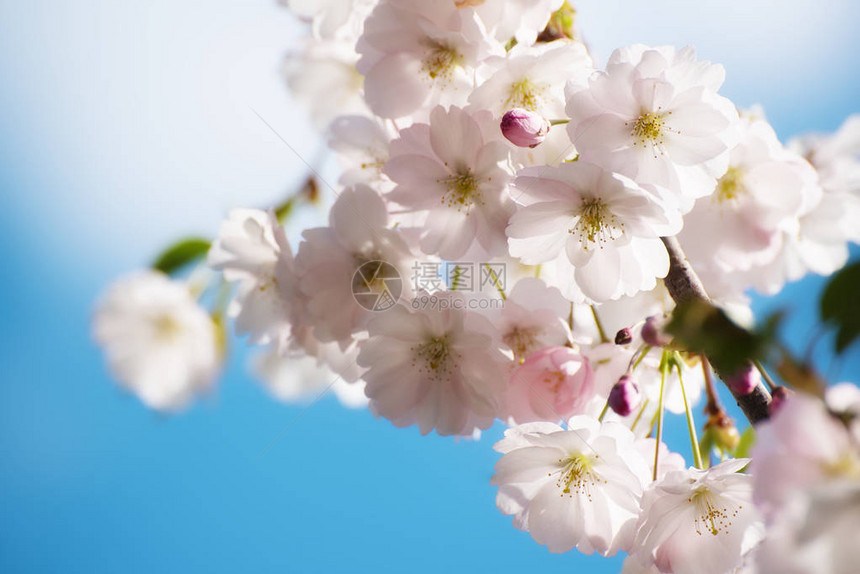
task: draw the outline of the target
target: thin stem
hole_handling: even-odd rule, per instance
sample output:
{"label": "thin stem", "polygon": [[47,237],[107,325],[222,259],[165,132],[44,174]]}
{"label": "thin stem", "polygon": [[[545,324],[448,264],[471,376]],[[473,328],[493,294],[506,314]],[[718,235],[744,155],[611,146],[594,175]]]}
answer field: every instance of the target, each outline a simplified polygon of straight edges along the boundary
{"label": "thin stem", "polygon": [[631,432],[634,431],[639,421],[643,415],[648,404],[650,399],[646,398],[641,407],[631,426]]}
{"label": "thin stem", "polygon": [[485,266],[496,288],[500,295],[502,300],[505,301],[507,297],[505,292],[500,283],[497,275],[488,263],[484,263]]}
{"label": "thin stem", "polygon": [[602,344],[603,343],[609,342],[609,338],[607,336],[602,324],[600,320],[595,305],[590,306],[592,313]]}
{"label": "thin stem", "polygon": [[700,354],[701,363],[704,375],[706,395],[707,396],[706,411],[709,415],[712,415],[721,412],[723,410],[716,391],[711,371],[710,365],[706,357]]}
{"label": "thin stem", "polygon": [[608,399],[602,410],[598,418],[598,421],[602,422],[609,408],[609,404]]}
{"label": "thin stem", "polygon": [[570,122],[570,119],[551,119],[553,120],[549,120],[549,122],[551,126],[560,125],[566,124]]}
{"label": "thin stem", "polygon": [[656,443],[655,448],[653,475],[653,480],[657,480],[660,446],[662,441],[664,398],[664,390],[666,377],[668,369],[668,363],[664,360],[660,364],[661,378],[657,417]]}
{"label": "thin stem", "polygon": [[776,386],[777,386],[771,377],[766,370],[762,363],[758,360],[753,360],[754,364],[761,374],[763,378],[766,382],[770,390],[772,393]]}
{"label": "thin stem", "polygon": [[628,366],[628,371],[635,371],[650,351],[651,347],[647,345],[644,345],[638,349],[631,358],[631,360]]}
{"label": "thin stem", "polygon": [[680,363],[677,361],[682,360],[675,352],[675,365],[678,376],[686,413],[687,422],[694,462],[696,468],[704,468],[695,426],[695,422],[688,402],[683,381]]}
{"label": "thin stem", "polygon": [[568,325],[571,332],[572,334],[574,327],[574,307],[572,302],[571,301],[570,306],[568,318]]}

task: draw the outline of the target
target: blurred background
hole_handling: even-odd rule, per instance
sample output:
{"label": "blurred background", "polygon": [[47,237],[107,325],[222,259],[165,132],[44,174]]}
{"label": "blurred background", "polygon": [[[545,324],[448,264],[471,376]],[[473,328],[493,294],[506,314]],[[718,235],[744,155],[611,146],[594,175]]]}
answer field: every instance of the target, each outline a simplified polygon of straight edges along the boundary
{"label": "blurred background", "polygon": [[[497,456],[490,447],[503,431],[498,425],[477,442],[419,436],[416,429],[398,430],[364,410],[346,410],[331,396],[309,409],[277,403],[245,373],[249,352],[238,341],[217,393],[179,416],[159,417],[113,385],[89,336],[89,318],[96,297],[111,279],[148,263],[164,244],[189,233],[212,235],[231,206],[263,207],[279,201],[305,178],[305,166],[254,114],[255,109],[310,162],[322,145],[303,109],[291,102],[279,72],[286,51],[296,46],[304,28],[273,0],[31,0],[24,2],[0,1],[0,357],[0,572],[351,572],[518,571],[577,567],[589,572],[618,572],[621,559],[549,554],[496,510],[489,480]],[[580,0],[579,27],[601,63],[616,46],[637,42],[697,46],[700,57],[723,63],[728,71],[723,93],[741,106],[761,104],[782,139],[807,131],[832,131],[851,113],[860,112],[859,38],[860,4],[851,0],[698,0]],[[790,286],[776,299],[755,301],[758,316],[780,306],[792,312],[786,335],[801,348],[811,332],[822,279],[813,277]],[[820,367],[838,379],[860,379],[858,356],[834,365],[820,344]],[[674,444],[685,456],[683,419],[673,416]]]}

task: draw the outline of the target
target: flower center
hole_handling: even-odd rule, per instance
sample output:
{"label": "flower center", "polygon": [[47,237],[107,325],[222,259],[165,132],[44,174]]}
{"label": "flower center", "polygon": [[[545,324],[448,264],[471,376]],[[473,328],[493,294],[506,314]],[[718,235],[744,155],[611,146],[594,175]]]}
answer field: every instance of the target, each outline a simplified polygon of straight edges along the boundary
{"label": "flower center", "polygon": [[460,355],[452,349],[448,335],[430,337],[421,345],[411,347],[413,354],[412,366],[420,373],[425,374],[431,380],[436,381],[448,378],[449,373],[453,370],[456,360]]}
{"label": "flower center", "polygon": [[161,314],[154,318],[153,323],[156,336],[159,340],[170,341],[176,339],[182,330],[181,324],[172,316],[168,314]]}
{"label": "flower center", "polygon": [[620,237],[623,233],[624,224],[618,222],[616,217],[610,212],[607,205],[599,198],[584,199],[577,215],[578,219],[574,226],[568,232],[574,235],[578,235],[582,249],[587,250],[596,242],[602,249],[602,244]]}
{"label": "flower center", "polygon": [[730,167],[726,173],[720,178],[717,184],[715,195],[716,201],[719,203],[732,202],[747,191],[743,183],[744,174],[742,169],[737,167]]}
{"label": "flower center", "polygon": [[372,253],[369,257],[359,253],[353,254],[354,267],[352,283],[352,293],[369,293],[378,295],[386,293],[388,289],[385,281],[385,277],[380,276],[385,264],[376,253]]}
{"label": "flower center", "polygon": [[524,78],[510,85],[510,89],[509,96],[505,104],[505,109],[516,108],[520,108],[535,112],[537,111],[540,103],[539,88],[527,78]]}
{"label": "flower center", "polygon": [[572,498],[574,494],[579,495],[585,495],[590,502],[592,500],[591,487],[598,483],[608,483],[593,472],[593,464],[599,455],[590,456],[580,453],[571,455],[565,459],[559,459],[558,463],[562,468],[556,484],[562,491],[561,496],[567,495]]}
{"label": "flower center", "polygon": [[555,371],[545,371],[544,376],[542,380],[545,384],[547,389],[553,394],[558,394],[559,388],[565,380],[566,376],[562,371],[557,370]]}
{"label": "flower center", "polygon": [[635,137],[634,146],[638,144],[643,145],[648,143],[655,144],[662,144],[664,131],[664,115],[651,112],[645,112],[638,117],[634,123],[631,132],[631,136]]}
{"label": "flower center", "polygon": [[540,329],[536,327],[522,327],[516,326],[502,336],[504,343],[510,347],[514,353],[516,359],[522,364],[525,360],[526,355],[535,345],[537,337],[540,333]]}
{"label": "flower center", "polygon": [[700,487],[687,500],[694,505],[696,514],[694,524],[697,534],[702,535],[706,533],[716,536],[722,532],[725,533],[732,524],[732,518],[736,517],[742,506],[740,505],[736,508],[721,507],[717,506],[717,502],[711,492],[705,487]]}
{"label": "flower center", "polygon": [[466,210],[467,214],[476,203],[482,204],[478,181],[469,168],[461,167],[452,175],[448,177],[437,181],[445,186],[447,190],[443,195],[440,202],[450,207],[456,207],[457,211]]}
{"label": "flower center", "polygon": [[449,79],[453,73],[454,69],[462,63],[462,55],[453,48],[445,44],[429,40],[429,49],[422,63],[422,71],[434,80],[438,78]]}

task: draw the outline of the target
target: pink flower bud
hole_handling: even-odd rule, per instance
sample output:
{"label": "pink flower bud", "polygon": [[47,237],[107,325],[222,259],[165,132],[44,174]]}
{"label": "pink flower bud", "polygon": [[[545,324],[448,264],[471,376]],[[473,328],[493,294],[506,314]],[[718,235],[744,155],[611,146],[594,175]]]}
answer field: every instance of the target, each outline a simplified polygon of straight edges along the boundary
{"label": "pink flower bud", "polygon": [[533,148],[542,143],[549,131],[551,126],[550,122],[538,114],[519,108],[515,108],[505,113],[501,121],[500,127],[504,137],[517,146]]}
{"label": "pink flower bud", "polygon": [[612,388],[609,395],[608,402],[611,409],[620,416],[628,416],[637,408],[641,400],[641,392],[638,386],[629,375],[624,375],[619,380]]}
{"label": "pink flower bud", "polygon": [[666,315],[654,315],[647,318],[641,330],[641,335],[644,342],[651,347],[662,347],[667,345],[672,342],[672,337],[663,331],[668,319]]}
{"label": "pink flower bud", "polygon": [[751,393],[761,382],[761,374],[752,362],[747,362],[747,364],[735,373],[727,378],[725,382],[730,389],[735,393],[741,395],[746,395]]}
{"label": "pink flower bud", "polygon": [[616,333],[614,341],[616,345],[627,345],[631,343],[633,339],[632,332],[630,328],[623,328]]}
{"label": "pink flower bud", "polygon": [[784,386],[776,386],[772,392],[772,400],[769,409],[771,415],[774,415],[784,404],[789,397],[795,393]]}

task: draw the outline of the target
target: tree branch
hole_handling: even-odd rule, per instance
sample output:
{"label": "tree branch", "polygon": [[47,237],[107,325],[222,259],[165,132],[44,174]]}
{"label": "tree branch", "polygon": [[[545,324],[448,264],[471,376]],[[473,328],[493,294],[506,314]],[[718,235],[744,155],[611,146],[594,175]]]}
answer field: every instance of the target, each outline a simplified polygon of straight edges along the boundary
{"label": "tree branch", "polygon": [[[673,237],[663,237],[662,240],[668,252],[670,259],[670,268],[664,282],[669,293],[676,303],[697,299],[706,301],[710,300],[699,278],[690,265],[677,239]],[[760,383],[751,393],[744,395],[737,394],[729,388],[739,406],[752,425],[769,418],[769,407],[771,400],[771,396],[764,384]],[[723,374],[717,373],[723,381]]]}

